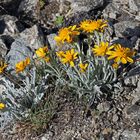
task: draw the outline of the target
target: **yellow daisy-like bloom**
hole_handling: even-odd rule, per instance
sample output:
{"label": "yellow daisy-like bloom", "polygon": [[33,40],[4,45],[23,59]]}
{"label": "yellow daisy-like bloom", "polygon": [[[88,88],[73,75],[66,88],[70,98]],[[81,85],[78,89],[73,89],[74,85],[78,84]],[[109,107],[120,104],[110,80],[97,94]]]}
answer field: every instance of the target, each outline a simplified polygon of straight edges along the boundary
{"label": "yellow daisy-like bloom", "polygon": [[80,72],[83,72],[81,73],[85,72],[88,66],[88,64],[86,62],[85,64],[81,63],[79,64],[80,70]]}
{"label": "yellow daisy-like bloom", "polygon": [[0,110],[4,109],[5,108],[5,104],[1,103],[0,104]]}
{"label": "yellow daisy-like bloom", "polygon": [[94,48],[92,48],[93,53],[97,56],[105,56],[108,50],[109,52],[109,50],[113,48],[111,47],[109,47],[109,43],[107,42],[100,42],[99,47],[98,45],[94,45]]}
{"label": "yellow daisy-like bloom", "polygon": [[0,74],[3,73],[3,72],[8,65],[5,63],[3,62],[5,61],[0,61]]}
{"label": "yellow daisy-like bloom", "polygon": [[63,58],[64,52],[65,51],[58,51],[60,52],[56,52],[56,54],[59,58]]}
{"label": "yellow daisy-like bloom", "polygon": [[80,34],[81,33],[76,30],[76,25],[73,26],[67,27],[66,27],[59,30],[58,34],[59,35],[54,38],[56,41],[56,42],[60,44],[60,43],[64,44],[66,42],[71,43],[72,42],[74,37]]}
{"label": "yellow daisy-like bloom", "polygon": [[47,55],[49,54],[48,47],[42,47],[36,50],[36,54],[38,57],[43,59],[47,62],[51,61],[50,60],[50,59]]}
{"label": "yellow daisy-like bloom", "polygon": [[120,63],[126,64],[128,62],[133,63],[133,59],[132,58],[134,55],[136,53],[128,48],[123,47],[119,44],[114,44],[116,45],[113,45],[114,50],[113,51],[109,51],[108,50],[107,55],[109,55],[108,60],[113,59],[114,59],[114,62],[118,63],[122,62]]}
{"label": "yellow daisy-like bloom", "polygon": [[30,58],[26,58],[25,60],[21,61],[20,62],[16,64],[16,73],[18,73],[24,71],[24,70],[27,66],[28,65],[30,64]]}
{"label": "yellow daisy-like bloom", "polygon": [[41,58],[44,58],[48,52],[48,47],[43,47],[36,50],[36,55]]}
{"label": "yellow daisy-like bloom", "polygon": [[62,55],[58,55],[58,56],[63,64],[69,63],[71,67],[74,67],[74,60],[78,58],[77,57],[78,53],[73,51],[75,50],[73,49],[69,50],[65,51],[67,52],[60,54]]}
{"label": "yellow daisy-like bloom", "polygon": [[93,21],[95,20],[90,20],[82,21],[80,24],[80,29],[88,33],[91,33],[96,30],[99,31],[103,31],[104,27],[108,26],[107,25],[107,21],[104,21],[100,19],[101,20]]}

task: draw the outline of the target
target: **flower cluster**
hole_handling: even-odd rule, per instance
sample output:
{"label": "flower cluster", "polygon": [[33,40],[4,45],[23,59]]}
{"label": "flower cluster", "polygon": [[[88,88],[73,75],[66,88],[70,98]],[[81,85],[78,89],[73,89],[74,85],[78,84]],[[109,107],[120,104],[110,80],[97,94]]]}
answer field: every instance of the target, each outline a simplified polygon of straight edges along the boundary
{"label": "flower cluster", "polygon": [[71,43],[73,41],[74,37],[80,34],[77,30],[76,25],[68,27],[66,27],[59,30],[58,36],[55,37],[55,39],[57,42],[58,43],[62,43],[66,42]]}
{"label": "flower cluster", "polygon": [[84,32],[91,33],[94,31],[99,31],[103,32],[104,28],[107,27],[107,21],[104,21],[100,19],[101,20],[93,21],[95,20],[90,20],[82,21],[80,24],[80,29],[84,31]]}
{"label": "flower cluster", "polygon": [[[15,70],[17,74],[24,71],[30,64],[29,70],[35,70],[35,72],[39,78],[37,79],[42,79],[38,76],[43,75],[48,75],[53,77],[55,83],[52,85],[61,86],[65,86],[76,91],[80,96],[89,94],[91,95],[89,99],[94,99],[96,93],[101,93],[100,87],[109,85],[109,89],[113,85],[113,81],[116,81],[117,76],[117,71],[118,65],[120,68],[123,64],[130,63],[134,63],[134,58],[135,52],[129,48],[127,48],[120,44],[113,44],[108,40],[104,34],[106,30],[104,29],[108,26],[107,21],[100,19],[96,20],[87,20],[80,22],[80,24],[62,28],[58,31],[58,35],[54,39],[57,43],[58,49],[51,49],[47,46],[38,48],[35,52],[35,57],[31,58],[31,61],[28,57],[24,60],[19,62],[15,65]],[[0,74],[4,72],[8,65],[4,62],[0,62]],[[79,35],[84,35],[86,36],[81,42]],[[42,67],[37,67],[39,65],[33,65],[30,63],[36,64],[36,59]],[[0,103],[0,109],[2,109],[6,106],[2,103]],[[33,91],[35,86],[36,82],[34,82]],[[42,84],[47,86],[44,83]],[[37,68],[33,69],[35,67]],[[27,74],[30,75],[30,73]]]}
{"label": "flower cluster", "polygon": [[80,30],[81,31],[88,33],[93,33],[95,31],[99,31],[103,32],[105,27],[107,27],[107,21],[104,21],[100,19],[101,20],[93,21],[95,20],[90,20],[82,21],[79,26],[76,25],[63,28],[59,30],[58,34],[59,35],[54,38],[58,44],[64,44],[64,42],[70,43],[74,41],[72,40],[76,39],[74,38],[80,34]]}
{"label": "flower cluster", "polygon": [[135,54],[135,51],[131,50],[129,49],[131,48],[126,48],[124,47],[120,44],[114,44],[110,46],[109,47],[109,43],[107,42],[102,42],[98,45],[94,45],[94,48],[93,46],[92,50],[96,57],[97,56],[105,56],[105,54],[108,58],[108,60],[109,60],[113,59],[114,61],[113,67],[116,68],[118,67],[120,63],[125,64],[128,62],[132,63],[135,61],[132,59]]}

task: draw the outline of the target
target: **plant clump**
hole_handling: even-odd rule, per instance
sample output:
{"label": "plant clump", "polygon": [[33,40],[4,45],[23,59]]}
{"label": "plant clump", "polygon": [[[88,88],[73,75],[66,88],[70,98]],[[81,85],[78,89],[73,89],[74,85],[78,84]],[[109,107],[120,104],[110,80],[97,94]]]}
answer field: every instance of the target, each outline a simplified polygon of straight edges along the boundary
{"label": "plant clump", "polygon": [[[69,94],[73,93],[80,98],[86,97],[88,104],[98,98],[107,93],[103,89],[107,88],[110,92],[114,92],[113,90],[116,84],[116,80],[119,80],[119,76],[116,71],[125,64],[131,64],[135,62],[134,57],[136,53],[134,50],[125,47],[120,44],[114,44],[104,36],[105,31],[106,32],[108,25],[107,21],[102,19],[97,20],[86,20],[81,22],[80,24],[62,28],[58,31],[58,35],[54,39],[57,43],[57,48],[59,48],[59,52],[57,49],[51,49],[47,46],[42,46],[35,51],[35,57],[31,58],[27,58],[24,60],[19,62],[15,65],[15,69],[16,75],[13,76],[19,76],[20,82],[18,82],[18,86],[14,83],[10,82],[6,83],[7,88],[4,94],[5,95],[11,94],[9,99],[5,96],[0,98],[0,110],[5,108],[18,118],[22,117],[33,116],[32,120],[36,117],[33,114],[29,116],[30,112],[34,113],[42,101],[45,102],[50,88],[53,88],[53,93],[58,88],[66,88],[68,93]],[[8,72],[8,65],[4,62],[0,62],[0,74],[4,74],[4,72]],[[85,42],[83,43],[79,43],[80,41],[79,36],[83,33],[86,37],[81,41]],[[83,44],[86,43],[88,47],[86,48]],[[70,45],[67,50],[66,45]],[[22,78],[19,74],[23,74]],[[40,119],[40,114],[38,114],[38,115]]]}

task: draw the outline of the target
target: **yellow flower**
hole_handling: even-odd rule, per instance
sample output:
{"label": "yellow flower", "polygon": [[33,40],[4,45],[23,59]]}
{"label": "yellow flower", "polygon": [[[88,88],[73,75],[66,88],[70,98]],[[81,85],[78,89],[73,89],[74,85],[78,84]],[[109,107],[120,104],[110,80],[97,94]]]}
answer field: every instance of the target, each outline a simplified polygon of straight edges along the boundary
{"label": "yellow flower", "polygon": [[25,60],[21,61],[20,62],[16,64],[16,73],[22,72],[26,67],[26,66],[30,64],[30,58],[26,58]]}
{"label": "yellow flower", "polygon": [[4,61],[1,60],[0,63],[0,74],[3,73],[4,69],[8,66],[5,62],[4,64]]}
{"label": "yellow flower", "polygon": [[0,110],[5,108],[5,104],[1,103],[0,104]]}
{"label": "yellow flower", "polygon": [[128,48],[123,47],[119,44],[114,44],[112,48],[114,48],[114,50],[112,51],[108,51],[107,54],[111,56],[108,57],[108,60],[113,59],[115,59],[113,60],[117,63],[123,62],[121,63],[126,64],[128,62],[133,63],[133,59],[132,58],[134,55],[136,53]]}
{"label": "yellow flower", "polygon": [[105,56],[107,51],[108,51],[113,47],[109,47],[109,43],[107,42],[100,42],[99,47],[98,45],[94,45],[94,48],[92,48],[93,53],[97,56]]}
{"label": "yellow flower", "polygon": [[118,69],[119,65],[118,63],[113,63],[112,66],[114,69]]}
{"label": "yellow flower", "polygon": [[74,37],[80,34],[80,32],[76,31],[76,25],[68,27],[66,27],[59,30],[58,34],[59,35],[54,38],[55,39],[57,43],[62,43],[63,44],[65,42],[71,43],[72,42]]}
{"label": "yellow flower", "polygon": [[59,58],[63,58],[64,52],[65,51],[58,51],[60,52],[56,52],[56,54]]}
{"label": "yellow flower", "polygon": [[39,58],[43,58],[47,63],[48,61],[49,63],[50,59],[47,55],[49,54],[48,47],[43,47],[41,48],[40,48],[36,50],[36,54]]}
{"label": "yellow flower", "polygon": [[37,56],[41,58],[44,58],[48,52],[48,47],[43,47],[36,50],[36,52]]}
{"label": "yellow flower", "polygon": [[90,20],[82,21],[80,24],[80,29],[88,33],[91,33],[96,30],[101,31],[103,31],[104,27],[108,26],[107,25],[107,22],[100,19],[101,20],[93,21],[95,20]]}
{"label": "yellow flower", "polygon": [[63,64],[68,63],[69,63],[72,68],[74,65],[74,60],[78,58],[77,57],[78,53],[73,51],[75,50],[73,49],[69,50],[67,50],[66,53],[63,53],[60,55],[59,56],[60,59]]}
{"label": "yellow flower", "polygon": [[81,72],[85,72],[88,66],[88,64],[86,62],[85,64],[81,63],[79,64],[80,70]]}

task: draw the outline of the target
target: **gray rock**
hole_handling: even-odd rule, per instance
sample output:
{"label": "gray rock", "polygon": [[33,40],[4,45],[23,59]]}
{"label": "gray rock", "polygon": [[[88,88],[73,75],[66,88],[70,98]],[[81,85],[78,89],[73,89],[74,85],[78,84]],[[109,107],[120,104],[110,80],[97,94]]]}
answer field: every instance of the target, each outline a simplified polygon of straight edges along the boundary
{"label": "gray rock", "polygon": [[84,12],[82,11],[88,12],[88,11],[96,9],[103,6],[104,2],[104,0],[69,0],[67,1],[71,2],[71,8],[75,14],[75,12],[82,12]]}
{"label": "gray rock", "polygon": [[140,5],[140,1],[138,0],[129,0],[129,6],[130,10],[137,11],[139,11]]}
{"label": "gray rock", "polygon": [[33,54],[27,43],[23,40],[25,39],[17,39],[12,43],[11,48],[9,52],[6,57],[7,60],[9,64],[8,68],[10,69],[14,69],[15,68],[15,64],[18,63],[18,62],[23,60],[27,57],[32,57]]}
{"label": "gray rock", "polygon": [[131,119],[139,120],[140,118],[140,106],[135,104],[133,105],[129,108],[128,108],[127,112]]}
{"label": "gray rock", "polygon": [[[0,40],[1,38],[6,47],[4,47],[5,49],[7,46],[7,49],[10,49],[11,45],[13,42],[17,37],[18,35],[19,37],[20,32],[21,32],[25,29],[23,25],[20,23],[16,17],[8,15],[4,15],[0,16]],[[5,56],[6,51],[2,53],[4,53]],[[3,48],[3,44],[1,47],[2,48]]]}
{"label": "gray rock", "polygon": [[123,21],[119,22],[114,25],[115,33],[117,37],[124,37],[125,35],[125,37],[140,36],[140,23],[139,22],[131,21]]}
{"label": "gray rock", "polygon": [[40,9],[39,0],[23,0],[20,5],[18,9],[18,13],[20,17],[26,24],[31,25],[32,25],[39,20],[40,14]]}
{"label": "gray rock", "polygon": [[1,56],[5,56],[7,52],[8,48],[6,46],[3,40],[1,38],[0,41],[0,54]]}
{"label": "gray rock", "polygon": [[44,135],[41,139],[42,140],[50,140],[52,138],[53,134],[50,130],[49,132]]}
{"label": "gray rock", "polygon": [[27,29],[20,33],[18,38],[20,38],[26,42],[27,45],[28,43],[28,45],[32,50],[37,49],[40,47],[44,46],[45,42],[44,36],[42,30],[38,27],[40,26],[35,25],[30,28],[27,28]]}
{"label": "gray rock", "polygon": [[121,7],[120,6],[114,3],[109,3],[105,8],[103,11],[103,15],[105,18],[109,18],[116,19],[119,14],[120,14],[120,10],[117,10]]}
{"label": "gray rock", "polygon": [[140,13],[139,11],[135,18],[136,20],[140,22]]}
{"label": "gray rock", "polygon": [[54,37],[57,35],[55,34],[51,34],[47,36],[48,41],[51,48],[51,49],[55,50],[53,49],[56,49],[57,45],[56,40],[55,42]]}
{"label": "gray rock", "polygon": [[[124,81],[125,85],[130,86],[128,85],[132,85],[136,87],[139,85],[137,85],[139,80],[139,75],[135,75],[134,77],[133,75],[131,76],[127,78],[126,77]],[[129,73],[129,72],[128,71],[128,73]]]}
{"label": "gray rock", "polygon": [[19,5],[21,1],[22,0],[1,0],[0,3],[0,8],[1,6],[0,11],[0,15],[4,14],[8,14],[7,13],[11,15],[16,15],[17,13],[17,8]]}
{"label": "gray rock", "polygon": [[135,130],[132,130],[134,131],[124,130],[121,135],[121,137],[120,135],[121,140],[139,140],[140,138],[139,132],[138,134]]}
{"label": "gray rock", "polygon": [[8,15],[2,15],[0,18],[0,26],[1,24],[0,29],[0,34],[2,35],[6,35],[13,36],[14,37],[18,35],[18,33],[19,33],[24,30],[24,26],[19,22],[18,23],[18,19],[16,17]]}

